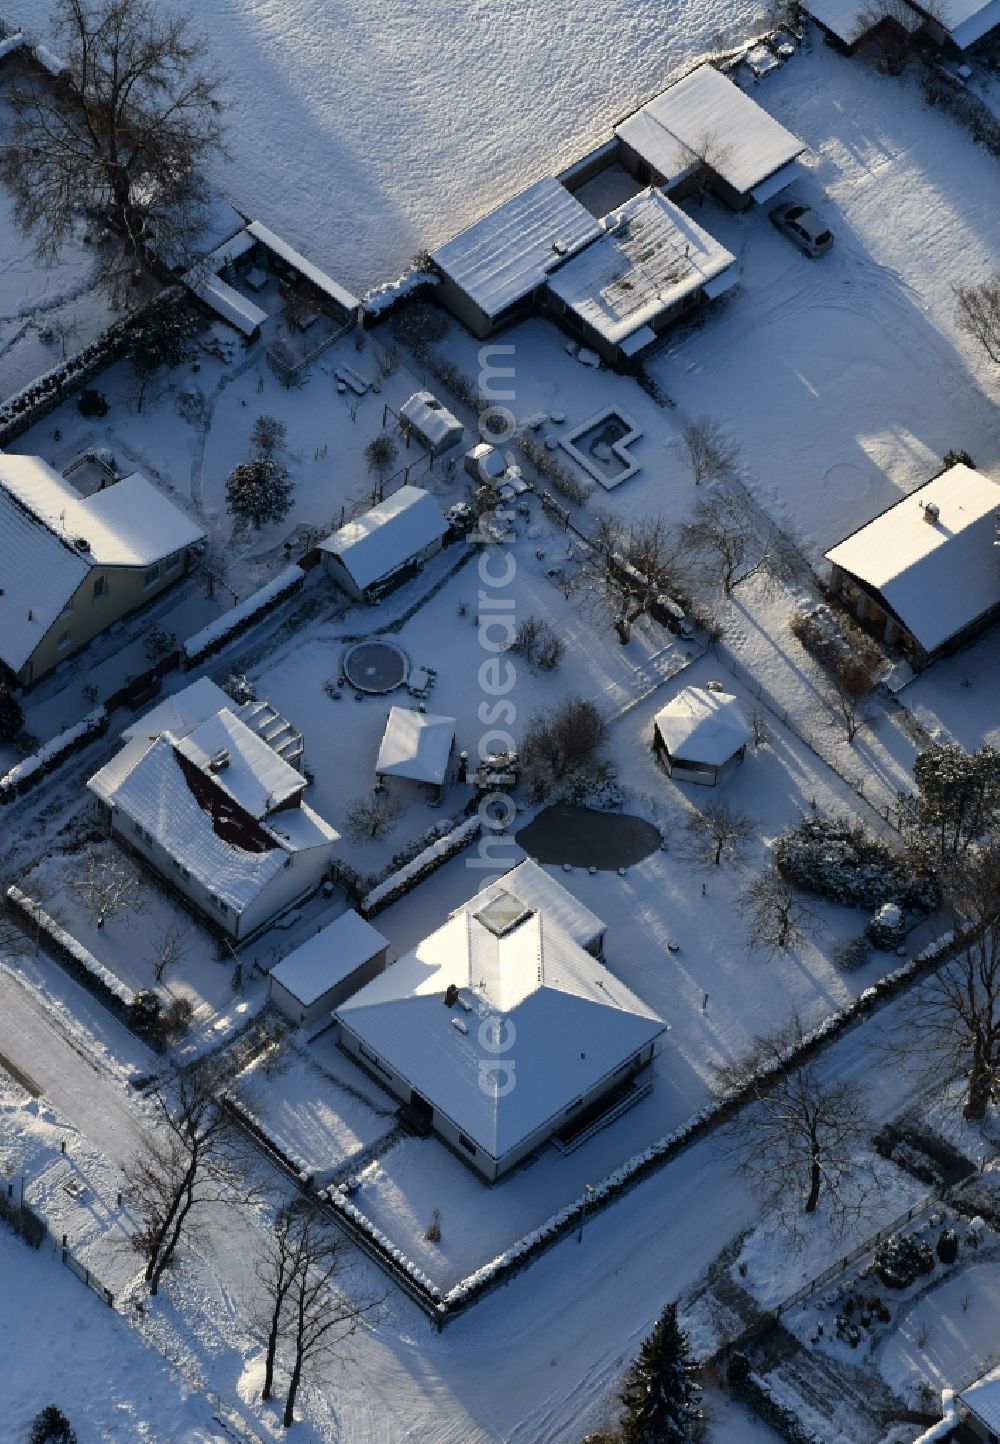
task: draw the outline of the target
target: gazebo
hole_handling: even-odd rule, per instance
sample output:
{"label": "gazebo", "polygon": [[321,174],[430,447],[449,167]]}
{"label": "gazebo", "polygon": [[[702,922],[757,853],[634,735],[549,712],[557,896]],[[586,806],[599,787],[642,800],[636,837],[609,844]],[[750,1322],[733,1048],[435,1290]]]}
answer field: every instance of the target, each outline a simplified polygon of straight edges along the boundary
{"label": "gazebo", "polygon": [[738,698],[720,690],[691,686],[682,690],[654,718],[654,747],[670,776],[702,785],[714,786],[720,779],[741,763],[753,735]]}
{"label": "gazebo", "polygon": [[390,710],[375,769],[380,784],[388,778],[397,778],[424,785],[431,789],[432,798],[439,797],[446,778],[455,740],[456,718],[431,715],[395,705]]}

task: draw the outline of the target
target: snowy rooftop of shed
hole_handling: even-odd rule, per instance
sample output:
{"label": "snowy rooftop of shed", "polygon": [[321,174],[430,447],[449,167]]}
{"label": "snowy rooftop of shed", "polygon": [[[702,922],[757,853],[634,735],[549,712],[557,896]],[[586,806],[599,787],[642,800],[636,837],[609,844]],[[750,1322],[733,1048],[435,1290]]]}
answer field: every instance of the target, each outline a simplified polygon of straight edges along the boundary
{"label": "snowy rooftop of shed", "polygon": [[995,1433],[1000,1433],[1000,1368],[996,1368],[972,1384],[959,1395],[959,1401],[964,1405],[989,1429]]}
{"label": "snowy rooftop of shed", "polygon": [[[480,893],[435,932],[336,1010],[342,1023],[491,1157],[499,1159],[545,1124],[555,1124],[571,1103],[606,1079],[665,1030],[665,1024],[624,985],[541,912],[529,910],[521,921],[499,936],[475,916],[485,904]],[[517,1086],[507,1091],[482,1086],[483,1047],[478,1029],[504,1023],[516,1030]],[[450,1010],[442,1001],[450,985],[459,988],[459,1002]]]}
{"label": "snowy rooftop of shed", "polygon": [[959,48],[965,49],[1000,24],[1000,0],[941,0],[934,13]]}
{"label": "snowy rooftop of shed", "polygon": [[[1000,506],[1000,485],[982,473],[959,463],[901,500],[826,553],[826,559],[879,592],[906,629],[927,652],[932,652],[1000,603],[1000,574],[994,542],[997,513]],[[938,519],[928,522],[924,508],[929,504],[938,507]]]}
{"label": "snowy rooftop of shed", "polygon": [[360,303],[356,296],[338,283],[261,222],[253,221],[247,227],[248,234],[306,279],[319,290],[335,301],[347,311],[356,311]]}
{"label": "snowy rooftop of shed", "polygon": [[478,894],[475,901],[480,907],[488,905],[494,898],[502,893],[515,895],[526,907],[540,912],[578,945],[590,951],[605,934],[605,923],[532,859],[526,859]]}
{"label": "snowy rooftop of shed", "polygon": [[387,940],[354,910],[350,909],[279,962],[271,971],[271,976],[306,1007],[314,1003],[328,991],[343,982],[388,945]]}
{"label": "snowy rooftop of shed", "polygon": [[669,181],[682,175],[699,156],[740,194],[747,194],[790,163],[806,149],[805,144],[789,132],[732,81],[709,64],[703,64],[663,92],[616,128],[616,134]]}
{"label": "snowy rooftop of shed", "polygon": [[739,699],[729,693],[691,686],[684,689],[655,716],[655,725],[671,756],[678,760],[720,767],[753,738]]}
{"label": "snowy rooftop of shed", "polygon": [[[803,9],[826,29],[848,45],[854,45],[879,19],[878,8],[867,5],[864,0],[804,0]],[[911,31],[916,30],[924,19],[903,0],[898,4],[893,6],[892,13],[894,19]]]}
{"label": "snowy rooftop of shed", "polygon": [[443,782],[455,736],[456,718],[424,714],[404,707],[392,706],[389,713],[375,769],[377,774],[401,777],[424,783],[439,784]]}
{"label": "snowy rooftop of shed", "polygon": [[610,342],[616,345],[655,319],[687,295],[704,287],[734,264],[735,257],[659,191],[646,190],[603,219],[607,234],[561,268],[548,282],[548,289]]}
{"label": "snowy rooftop of shed", "polygon": [[556,266],[602,234],[600,227],[593,215],[553,177],[545,177],[501,205],[431,254],[437,268],[461,288],[486,315],[494,317],[537,289]]}
{"label": "snowy rooftop of shed", "polygon": [[415,393],[400,407],[399,418],[411,427],[417,435],[433,449],[437,449],[450,439],[457,439],[463,432],[462,424],[431,392],[424,390]]}
{"label": "snowy rooftop of shed", "polygon": [[433,497],[424,489],[407,485],[320,543],[320,549],[339,557],[359,587],[363,589],[396,569],[446,533],[447,524]]}
{"label": "snowy rooftop of shed", "polygon": [[177,750],[204,771],[210,771],[212,758],[226,758],[225,764],[212,774],[216,783],[254,818],[261,819],[299,795],[305,789],[306,779],[232,712],[227,705],[197,726],[186,736],[176,741]]}

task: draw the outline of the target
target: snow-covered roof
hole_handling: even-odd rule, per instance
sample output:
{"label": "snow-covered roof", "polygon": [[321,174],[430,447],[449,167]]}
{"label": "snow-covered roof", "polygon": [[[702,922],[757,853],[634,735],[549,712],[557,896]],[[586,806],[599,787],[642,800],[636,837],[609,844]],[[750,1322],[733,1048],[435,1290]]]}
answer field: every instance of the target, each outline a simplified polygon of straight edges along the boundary
{"label": "snow-covered roof", "polygon": [[[902,624],[926,652],[932,652],[1000,603],[1000,575],[994,543],[997,512],[1000,507],[1000,485],[982,473],[959,463],[901,500],[826,553],[827,560],[879,592]],[[929,522],[925,509],[928,505],[938,507],[937,519]]]}
{"label": "snow-covered roof", "polygon": [[203,539],[206,533],[137,472],[86,498],[39,457],[0,453],[0,656],[15,672],[23,666],[94,566],[146,567]]}
{"label": "snow-covered roof", "polygon": [[135,738],[123,750],[131,764],[125,773],[117,757],[88,781],[89,789],[139,826],[202,885],[238,913],[243,912],[285,866],[288,854],[319,846],[332,848],[339,834],[303,803],[260,821],[245,812],[218,784],[215,775],[204,772],[182,754],[179,740],[166,731],[142,749],[142,739]]}
{"label": "snow-covered roof", "polygon": [[612,344],[619,344],[657,318],[688,294],[696,292],[734,264],[736,258],[660,192],[649,189],[634,197],[602,221],[607,233],[548,279],[548,290]]}
{"label": "snow-covered roof", "polygon": [[349,910],[292,952],[272,968],[270,976],[277,981],[304,1006],[309,1007],[332,988],[343,982],[388,945],[387,940],[354,910]]}
{"label": "snow-covered roof", "polygon": [[655,725],[672,759],[720,767],[752,739],[752,733],[738,699],[729,693],[691,686],[685,688],[655,715]]}
{"label": "snow-covered roof", "polygon": [[[606,1079],[665,1030],[665,1024],[621,982],[540,911],[529,910],[514,894],[488,900],[480,893],[414,949],[335,1010],[342,1023],[486,1153],[498,1160],[539,1129],[556,1123],[574,1101]],[[516,1039],[516,1088],[503,1089],[504,1074],[483,1073],[483,1061],[502,1063],[504,1054],[485,1054],[480,1032],[505,1024]],[[459,1002],[450,1010],[442,1001],[451,984],[459,989]]]}
{"label": "snow-covered roof", "polygon": [[462,437],[463,429],[461,422],[429,391],[422,390],[415,393],[400,407],[399,416],[431,450],[437,451],[449,444],[454,444]]}
{"label": "snow-covered roof", "polygon": [[355,311],[360,303],[357,297],[330,277],[261,222],[253,221],[247,227],[248,233],[274,254],[284,261],[318,289],[349,311]]}
{"label": "snow-covered roof", "polygon": [[701,65],[652,100],[616,128],[616,134],[670,183],[684,174],[700,157],[740,194],[747,194],[803,152],[807,147],[724,75],[708,64]]}
{"label": "snow-covered roof", "polygon": [[123,730],[120,735],[126,742],[138,737],[150,740],[166,730],[179,739],[185,737],[201,723],[232,704],[227,694],[208,677],[200,677],[182,690],[164,699]]}
{"label": "snow-covered roof", "polygon": [[456,718],[425,714],[401,706],[392,706],[389,713],[375,768],[377,774],[401,777],[424,783],[439,784],[443,782],[455,736]]}
{"label": "snow-covered roof", "polygon": [[268,314],[258,306],[248,297],[215,274],[211,274],[199,281],[194,288],[195,294],[220,316],[247,337],[254,335],[268,319]]}
{"label": "snow-covered roof", "polygon": [[[826,29],[848,45],[853,45],[878,22],[880,16],[877,8],[866,5],[863,0],[804,0],[803,9]],[[893,19],[910,31],[915,31],[923,22],[923,18],[903,0],[894,6],[892,11]]]}
{"label": "snow-covered roof", "polygon": [[586,907],[570,892],[533,859],[526,859],[477,895],[477,906],[481,907],[502,893],[514,894],[525,906],[540,912],[578,945],[589,951],[603,938],[606,929],[604,921]]}
{"label": "snow-covered roof", "polygon": [[544,177],[476,222],[431,254],[433,264],[459,287],[488,316],[494,317],[537,289],[556,266],[601,234],[600,226],[592,214],[553,177]]}
{"label": "snow-covered roof", "polygon": [[252,817],[260,819],[275,811],[300,794],[306,786],[305,778],[232,712],[227,705],[201,723],[185,737],[177,740],[177,750],[204,771],[211,771],[216,783]]}
{"label": "snow-covered roof", "polygon": [[372,509],[347,524],[320,544],[320,549],[339,557],[361,590],[388,575],[447,533],[447,523],[431,494],[418,487],[406,485]]}
{"label": "snow-covered roof", "polygon": [[932,13],[959,48],[965,49],[1000,24],[1000,0],[940,0],[939,6],[933,8]]}
{"label": "snow-covered roof", "polygon": [[1000,1367],[991,1371],[972,1384],[959,1395],[959,1402],[969,1410],[990,1430],[995,1433],[1000,1433]]}

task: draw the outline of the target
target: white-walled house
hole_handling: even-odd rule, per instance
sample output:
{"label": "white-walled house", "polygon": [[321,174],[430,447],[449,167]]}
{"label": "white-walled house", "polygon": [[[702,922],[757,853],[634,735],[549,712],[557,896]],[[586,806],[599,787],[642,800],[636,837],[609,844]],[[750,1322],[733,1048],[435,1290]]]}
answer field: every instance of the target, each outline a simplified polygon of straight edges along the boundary
{"label": "white-walled house", "polygon": [[[419,1130],[432,1131],[485,1180],[493,1183],[556,1136],[565,1143],[642,1096],[633,1079],[650,1062],[666,1024],[559,925],[547,911],[527,905],[516,892],[513,873],[457,910],[442,926],[336,1009],[341,1047],[403,1101],[405,1113]],[[572,915],[574,899],[565,893],[563,916]]]}
{"label": "white-walled house", "polygon": [[228,705],[201,716],[213,700],[202,682],[193,685],[202,689],[196,699],[173,698],[129,729],[125,747],[87,783],[114,837],[147,861],[204,915],[236,942],[244,942],[319,887],[328,874],[339,834],[302,801],[307,780]]}
{"label": "white-walled house", "polygon": [[431,494],[421,488],[405,485],[372,509],[350,522],[320,543],[324,570],[354,600],[371,600],[411,576],[440,549],[448,530],[448,524]]}
{"label": "white-walled house", "polygon": [[276,964],[269,973],[269,996],[274,1005],[296,1024],[309,1025],[326,1016],[355,992],[383,971],[386,965],[389,942],[355,911],[350,909]]}

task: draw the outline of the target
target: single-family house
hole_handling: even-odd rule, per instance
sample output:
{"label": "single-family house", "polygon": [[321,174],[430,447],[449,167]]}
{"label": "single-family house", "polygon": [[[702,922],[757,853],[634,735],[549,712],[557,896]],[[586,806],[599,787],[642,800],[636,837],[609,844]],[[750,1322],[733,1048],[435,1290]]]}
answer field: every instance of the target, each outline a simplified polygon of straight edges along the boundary
{"label": "single-family house", "polygon": [[478,337],[485,338],[501,327],[530,315],[549,276],[571,256],[600,236],[601,230],[594,216],[553,177],[544,177],[482,218],[430,254],[430,260],[441,281],[434,294]]}
{"label": "single-family house", "polygon": [[448,530],[448,524],[431,494],[417,486],[405,485],[373,508],[344,526],[320,544],[324,569],[347,594],[356,600],[373,600],[414,575],[426,561],[440,549]]}
{"label": "single-family house", "polygon": [[413,394],[400,408],[398,420],[402,429],[407,436],[412,435],[425,447],[432,457],[438,457],[462,441],[464,432],[461,422],[429,391],[422,390]]}
{"label": "single-family house", "polygon": [[579,338],[613,366],[635,361],[653,346],[668,327],[696,307],[728,290],[736,281],[735,257],[659,191],[646,189],[602,220],[603,235],[553,274],[546,285],[549,309]]}
{"label": "single-family house", "polygon": [[30,687],[116,622],[152,601],[187,573],[196,550],[205,538],[204,529],[137,471],[86,497],[39,457],[0,453],[0,669],[21,686]]}
{"label": "single-family house", "polygon": [[678,779],[711,786],[743,762],[747,746],[753,735],[740,702],[735,696],[710,687],[689,686],[684,688],[656,714],[654,721],[654,746],[669,775]]}
{"label": "single-family house", "polygon": [[446,778],[455,742],[456,721],[454,717],[431,715],[407,707],[393,706],[389,712],[375,768],[379,782],[394,778],[424,785],[439,796]]}
{"label": "single-family house", "polygon": [[295,729],[256,728],[255,704],[214,708],[209,683],[198,682],[196,695],[171,698],[126,730],[124,748],[87,783],[113,836],[148,862],[204,916],[236,942],[243,943],[320,886],[328,874],[339,834],[303,801],[306,779],[280,752]]}
{"label": "single-family house", "polygon": [[734,210],[765,203],[794,181],[801,171],[796,159],[806,150],[805,145],[713,65],[704,63],[662,92],[616,128],[623,164],[643,181],[680,194],[705,171],[709,173],[712,190]]}
{"label": "single-family house", "polygon": [[269,997],[276,1007],[295,1023],[308,1026],[325,1017],[330,1019],[334,1009],[385,969],[389,942],[355,911],[349,910],[275,964],[269,975]]}
{"label": "single-family house", "polygon": [[606,924],[538,863],[531,858],[527,858],[478,893],[480,904],[484,906],[502,893],[514,894],[526,907],[542,913],[575,943],[597,959],[603,958],[606,932]]}
{"label": "single-family house", "polygon": [[977,1380],[958,1395],[959,1416],[969,1434],[987,1444],[1000,1444],[1000,1368],[995,1368]]}
{"label": "single-family house", "polygon": [[[503,886],[475,896],[431,935],[336,1009],[342,1047],[404,1102],[404,1115],[418,1131],[432,1131],[484,1179],[493,1183],[553,1139],[564,1148],[642,1096],[635,1077],[650,1063],[666,1025],[655,1013],[566,932],[543,907],[529,906],[514,890],[513,873]],[[562,906],[572,912],[571,897]]]}
{"label": "single-family house", "polygon": [[860,620],[889,643],[899,643],[914,664],[921,667],[975,633],[1000,614],[1000,573],[995,542],[997,520],[1000,513],[1000,485],[988,476],[959,462],[899,501],[826,553],[831,569],[831,590],[848,604]]}

